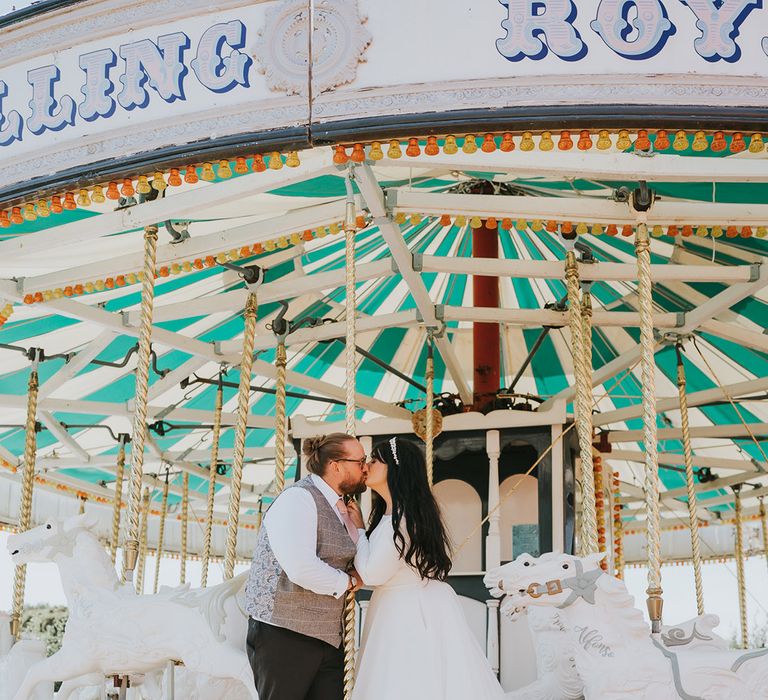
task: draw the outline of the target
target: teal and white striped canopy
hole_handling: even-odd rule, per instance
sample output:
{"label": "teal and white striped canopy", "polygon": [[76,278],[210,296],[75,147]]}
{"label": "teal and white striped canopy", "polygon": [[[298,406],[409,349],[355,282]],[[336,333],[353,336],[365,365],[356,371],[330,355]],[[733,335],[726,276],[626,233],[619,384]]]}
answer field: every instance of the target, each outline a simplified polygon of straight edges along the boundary
{"label": "teal and white striped canopy", "polygon": [[[172,222],[160,228],[154,326],[155,369],[150,372],[150,437],[144,467],[157,498],[166,467],[171,473],[171,503],[179,499],[182,469],[190,472],[193,499],[205,499],[216,386],[182,380],[197,377],[216,381],[221,369],[236,386],[245,288],[237,273],[214,262],[257,263],[267,270],[260,297],[244,495],[245,521],[263,494],[268,500],[274,465],[274,394],[274,381],[275,339],[269,325],[286,301],[288,319],[324,319],[288,337],[289,413],[327,422],[344,419],[344,346],[343,338],[344,302],[344,236],[335,234],[345,211],[344,169],[334,168],[330,147],[301,154],[302,166],[168,188],[163,198],[117,210],[112,200],[0,230],[1,296],[14,310],[0,330],[3,357],[0,379],[2,482],[14,484],[23,453],[29,359],[17,349],[43,348],[46,355],[66,354],[41,363],[37,465],[42,487],[65,499],[79,491],[91,498],[111,493],[117,444],[111,433],[130,433],[136,355],[119,367],[91,361],[120,362],[136,344],[140,287],[129,274],[141,270],[143,226],[155,219]],[[552,326],[514,388],[534,407],[558,397],[572,399],[573,375],[567,319],[550,307],[566,296],[562,266],[567,244],[546,221],[572,222],[602,270],[591,286],[594,309],[593,354],[595,422],[614,450],[604,456],[621,475],[626,501],[642,501],[641,379],[637,356],[639,338],[633,238],[621,235],[627,206],[612,200],[618,187],[637,187],[636,171],[649,163],[630,153],[582,154],[545,174],[527,172],[516,153],[495,153],[492,162],[458,153],[458,158],[382,160],[370,171],[388,195],[391,216],[418,265],[416,270],[443,319],[452,360],[436,352],[435,392],[462,393],[472,383],[472,217],[498,217],[499,253],[510,273],[500,275],[502,386],[509,385],[547,324]],[[668,517],[685,510],[682,448],[677,400],[675,334],[682,332],[696,470],[711,469],[719,480],[701,494],[705,517],[719,517],[734,506],[729,485],[746,481],[756,489],[744,491],[745,512],[754,512],[765,486],[768,380],[768,278],[761,269],[768,247],[757,222],[768,193],[766,159],[752,154],[707,159],[689,152],[656,157],[658,176],[648,178],[665,212],[663,235],[652,238],[653,292],[659,343],[656,355],[661,474]],[[356,234],[358,345],[423,385],[426,360],[426,333],[410,281],[392,263],[393,252],[372,216]],[[403,417],[424,405],[424,392],[359,354],[357,367],[358,417],[364,421],[380,415]],[[494,209],[465,193],[467,180],[491,180],[500,191]],[[221,459],[231,461],[234,430],[227,428],[221,437]],[[237,389],[224,387],[224,414],[234,414]],[[615,236],[606,233],[612,215],[626,209]],[[188,230],[189,239],[174,244],[171,227]],[[369,207],[361,184],[356,206],[363,216]],[[15,508],[5,501],[0,517],[10,522]],[[738,226],[719,238],[712,227]],[[94,292],[78,294],[76,287],[91,282]],[[217,508],[224,513],[225,478]],[[677,225],[680,235],[668,236],[668,224]]]}

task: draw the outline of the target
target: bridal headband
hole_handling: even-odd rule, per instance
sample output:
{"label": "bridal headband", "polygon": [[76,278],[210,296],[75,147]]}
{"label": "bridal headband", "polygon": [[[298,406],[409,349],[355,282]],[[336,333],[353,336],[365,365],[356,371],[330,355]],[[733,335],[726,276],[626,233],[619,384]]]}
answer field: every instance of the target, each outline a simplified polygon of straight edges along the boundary
{"label": "bridal headband", "polygon": [[394,458],[395,464],[399,466],[399,460],[396,447],[396,437],[393,437],[389,442],[390,447]]}

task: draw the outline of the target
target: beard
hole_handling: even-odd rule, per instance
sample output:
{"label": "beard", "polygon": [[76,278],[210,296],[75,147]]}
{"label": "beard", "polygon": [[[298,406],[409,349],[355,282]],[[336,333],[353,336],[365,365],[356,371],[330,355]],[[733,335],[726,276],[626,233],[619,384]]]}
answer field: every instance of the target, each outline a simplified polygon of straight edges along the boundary
{"label": "beard", "polygon": [[355,481],[351,480],[345,480],[339,484],[339,490],[345,495],[355,496],[364,493],[367,489],[365,481],[365,477],[361,476],[359,480]]}

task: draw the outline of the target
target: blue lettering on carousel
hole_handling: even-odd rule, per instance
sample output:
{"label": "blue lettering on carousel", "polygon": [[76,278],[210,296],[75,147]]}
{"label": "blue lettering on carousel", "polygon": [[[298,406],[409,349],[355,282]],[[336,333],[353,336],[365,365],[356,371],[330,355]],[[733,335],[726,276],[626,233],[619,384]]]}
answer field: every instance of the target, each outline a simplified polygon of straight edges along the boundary
{"label": "blue lettering on carousel", "polygon": [[[30,134],[39,135],[47,130],[56,131],[75,124],[76,117],[86,122],[113,117],[118,107],[128,111],[149,105],[152,91],[168,103],[186,100],[184,81],[190,71],[184,59],[191,44],[189,37],[181,31],[157,37],[157,42],[146,39],[121,45],[118,53],[124,70],[118,78],[111,74],[118,64],[118,57],[112,49],[106,48],[80,55],[77,62],[85,77],[79,91],[83,97],[79,104],[68,94],[56,95],[56,88],[61,76],[59,67],[53,64],[28,70],[27,77],[32,93],[26,118],[15,109],[4,111],[4,98],[8,97],[8,85],[0,79],[0,148],[22,140],[25,127]],[[241,50],[246,46],[246,28],[240,20],[214,24],[204,31],[199,41],[194,59],[189,64],[200,84],[211,92],[225,93],[239,86],[250,88],[249,72],[254,59]]]}
{"label": "blue lettering on carousel", "polygon": [[110,49],[103,49],[91,53],[80,55],[79,60],[80,68],[84,71],[86,76],[84,85],[80,89],[84,97],[78,108],[79,116],[89,122],[101,117],[106,118],[112,115],[115,110],[115,100],[110,96],[114,91],[114,85],[109,78],[109,72],[116,64],[116,54]]}
{"label": "blue lettering on carousel", "polygon": [[576,4],[570,0],[499,0],[507,9],[507,18],[500,23],[507,33],[505,37],[496,41],[497,51],[509,61],[519,61],[525,58],[536,60],[544,58],[550,51],[565,61],[575,61],[587,54],[587,47],[572,24],[577,14]]}
{"label": "blue lettering on carousel", "polygon": [[2,102],[4,97],[7,96],[8,90],[6,83],[0,79],[0,146],[6,146],[17,140],[21,140],[22,136],[23,122],[22,118],[18,111],[14,110],[5,115],[2,110]]}
{"label": "blue lettering on carousel", "polygon": [[145,87],[146,83],[157,92],[164,101],[171,103],[177,99],[184,100],[183,79],[188,70],[183,61],[183,55],[190,45],[190,39],[183,33],[179,32],[159,37],[157,44],[148,40],[144,40],[120,46],[120,56],[125,60],[125,70],[119,81],[125,86],[117,96],[117,100],[124,109],[145,108],[149,102],[149,93]]}
{"label": "blue lettering on carousel", "polygon": [[[245,47],[245,28],[241,21],[232,21],[211,26],[202,36],[198,46],[197,56],[190,64],[199,81],[210,90],[219,93],[227,92],[238,85],[249,87],[248,70],[252,62],[251,57],[237,49]],[[227,56],[223,56],[222,49],[227,45],[234,50]]]}
{"label": "blue lettering on carousel", "polygon": [[[692,12],[701,35],[694,40],[693,50],[704,60],[712,62],[720,61],[735,62],[741,58],[741,49],[737,42],[742,24],[754,10],[763,8],[763,0],[599,0],[595,18],[588,25],[616,55],[632,60],[644,60],[659,54],[677,29],[666,14],[670,2],[679,2]],[[497,51],[509,61],[520,61],[524,59],[541,60],[550,53],[565,61],[577,61],[587,54],[588,48],[574,24],[577,16],[577,4],[569,0],[498,0],[506,9],[506,17],[500,22],[507,35],[496,41]],[[768,36],[762,40],[761,49],[768,56]]]}
{"label": "blue lettering on carousel", "polygon": [[32,98],[29,103],[31,113],[26,122],[28,130],[37,136],[46,130],[57,131],[74,124],[76,107],[73,98],[68,95],[63,95],[58,102],[54,97],[54,83],[58,82],[60,78],[59,68],[53,65],[47,65],[28,71],[27,79],[32,88]]}
{"label": "blue lettering on carousel", "polygon": [[694,40],[694,48],[701,57],[710,62],[721,60],[728,62],[737,62],[741,55],[741,50],[735,40],[739,34],[740,25],[755,8],[762,9],[762,0],[680,0],[683,4],[688,6],[697,18],[696,26],[701,32],[701,37]]}
{"label": "blue lettering on carousel", "polygon": [[[659,0],[602,0],[597,8],[596,19],[589,25],[614,52],[627,59],[642,60],[656,55],[663,47],[668,37],[675,33],[676,29],[667,16],[666,10]],[[636,15],[630,22],[630,14],[634,11]]]}

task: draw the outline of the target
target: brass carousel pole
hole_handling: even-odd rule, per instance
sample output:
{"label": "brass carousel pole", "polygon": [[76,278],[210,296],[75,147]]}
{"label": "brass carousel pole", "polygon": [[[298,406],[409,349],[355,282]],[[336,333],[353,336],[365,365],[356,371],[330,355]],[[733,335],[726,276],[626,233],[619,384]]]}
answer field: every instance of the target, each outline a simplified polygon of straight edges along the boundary
{"label": "brass carousel pole", "polygon": [[153,594],[157,593],[159,585],[161,559],[164,543],[165,526],[167,517],[169,490],[169,469],[166,467],[165,479],[162,496],[161,507],[161,511],[155,561],[155,572],[153,590]]}
{"label": "brass carousel pole", "polygon": [[432,330],[430,328],[427,335],[427,353],[425,379],[426,389],[425,439],[425,458],[428,482],[431,489],[433,485],[434,479],[434,435],[435,431],[434,412],[433,406],[434,400],[434,347]]}
{"label": "brass carousel pole", "polygon": [[110,545],[110,554],[113,565],[115,565],[119,539],[122,503],[122,496],[124,475],[125,459],[125,447],[128,436],[125,434],[119,434],[119,447],[116,465],[115,490],[113,505],[113,510],[112,527]]}
{"label": "brass carousel pole", "polygon": [[743,544],[743,517],[741,497],[741,484],[732,486],[734,494],[735,518],[735,551],[737,571],[738,600],[739,604],[741,641],[741,648],[748,649],[748,629],[746,595],[745,566]]}
{"label": "brass carousel pole", "polygon": [[218,465],[218,457],[223,399],[222,371],[220,370],[216,394],[211,449],[211,457],[207,497],[206,519],[201,564],[201,587],[207,587],[207,582],[212,538],[214,503],[216,488],[216,481]]}
{"label": "brass carousel pole", "polygon": [[155,288],[154,287],[158,225],[145,226],[144,243],[144,264],[141,276],[142,286],[140,316],[140,327],[137,357],[135,401],[131,455],[130,492],[127,539],[124,544],[124,556],[123,581],[132,581],[139,548],[139,528],[141,493],[145,443],[147,432],[148,379],[150,365],[152,322]]}
{"label": "brass carousel pole", "polygon": [[[353,175],[351,165],[345,181],[347,195],[346,212],[344,224],[345,240],[345,267],[346,271],[345,302],[346,333],[345,344],[346,399],[345,414],[346,432],[350,435],[356,435],[356,298],[355,237],[356,222],[352,180]],[[354,686],[355,674],[355,648],[356,602],[355,593],[351,591],[346,594],[344,613],[344,679],[343,684],[344,700],[350,700]]]}
{"label": "brass carousel pole", "polygon": [[637,261],[642,384],[643,431],[645,454],[645,497],[647,520],[647,542],[648,572],[647,605],[653,634],[660,634],[663,602],[661,583],[661,549],[660,492],[658,468],[655,373],[652,284],[651,269],[650,242],[647,221],[647,213],[652,203],[652,194],[642,182],[641,188],[635,191],[633,205],[637,219],[635,245]]}
{"label": "brass carousel pole", "polygon": [[759,500],[759,512],[762,528],[762,536],[764,555],[766,559],[766,563],[768,564],[768,518],[766,514],[766,509],[762,496]]}
{"label": "brass carousel pole", "polygon": [[[286,400],[286,374],[287,356],[285,342],[285,332],[277,334],[276,363],[275,425],[275,496],[279,495],[285,487],[285,475],[286,467],[285,444],[287,433]],[[280,330],[286,331],[287,327]]]}
{"label": "brass carousel pole", "polygon": [[188,538],[189,500],[189,473],[185,471],[183,475],[181,510],[181,530],[180,563],[180,584],[186,583],[186,574]]}
{"label": "brass carousel pole", "polygon": [[698,615],[704,615],[703,583],[702,578],[699,526],[697,510],[697,497],[695,487],[692,452],[689,425],[689,419],[686,388],[686,376],[682,353],[682,343],[676,343],[677,370],[677,378],[681,418],[681,425],[687,494],[687,503],[692,551],[692,559]]}
{"label": "brass carousel pole", "polygon": [[598,539],[592,441],[593,434],[592,425],[591,362],[587,364],[587,353],[591,351],[591,341],[585,342],[585,327],[590,324],[586,312],[590,307],[582,308],[578,263],[575,251],[569,249],[566,253],[565,277],[568,295],[569,323],[576,389],[574,404],[575,423],[578,437],[581,466],[582,499],[581,504],[580,552],[582,556],[598,552]]}
{"label": "brass carousel pole", "polygon": [[[36,416],[38,391],[39,387],[38,366],[42,358],[42,349],[31,349],[31,369],[28,382],[27,403],[27,414],[25,426],[25,438],[24,461],[22,477],[20,511],[18,532],[24,532],[30,528],[31,522],[35,464],[37,445],[36,438],[37,429]],[[21,619],[24,599],[26,578],[26,563],[15,566],[13,590],[13,600],[10,626],[13,637],[19,639],[21,628]]]}
{"label": "brass carousel pole", "polygon": [[136,590],[139,595],[143,594],[144,590],[144,575],[146,567],[147,534],[150,504],[150,489],[145,487],[141,503],[141,517],[138,547],[137,553]]}
{"label": "brass carousel pole", "polygon": [[[244,310],[244,327],[242,353],[240,368],[240,380],[238,392],[232,468],[230,483],[230,494],[227,537],[224,566],[224,577],[226,581],[234,576],[242,480],[245,451],[245,443],[249,410],[250,384],[256,328],[257,308],[257,298],[253,286],[249,286],[249,291]],[[263,276],[260,269],[258,273],[259,284]]]}

